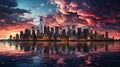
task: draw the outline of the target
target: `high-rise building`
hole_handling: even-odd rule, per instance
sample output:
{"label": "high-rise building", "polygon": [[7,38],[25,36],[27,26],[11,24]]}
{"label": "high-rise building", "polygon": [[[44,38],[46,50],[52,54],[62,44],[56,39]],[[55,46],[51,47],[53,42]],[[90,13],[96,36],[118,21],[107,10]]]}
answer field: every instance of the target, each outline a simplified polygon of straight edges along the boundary
{"label": "high-rise building", "polygon": [[67,36],[70,35],[71,31],[70,33],[70,25],[66,25],[66,34]]}
{"label": "high-rise building", "polygon": [[29,31],[29,29],[25,29],[24,38],[26,40],[30,39],[29,38],[29,34],[30,36]]}
{"label": "high-rise building", "polygon": [[87,39],[89,35],[89,29],[87,28],[86,27],[83,31],[84,38]]}
{"label": "high-rise building", "polygon": [[77,29],[77,37],[80,38],[81,38],[82,32],[81,33],[81,28],[79,26]]}
{"label": "high-rise building", "polygon": [[90,31],[89,35],[90,39],[93,39],[93,29],[90,29]]}
{"label": "high-rise building", "polygon": [[65,37],[66,35],[66,30],[64,28],[62,31],[62,37]]}
{"label": "high-rise building", "polygon": [[16,40],[19,40],[19,34],[16,34]]}
{"label": "high-rise building", "polygon": [[47,34],[47,25],[44,25],[44,34]]}
{"label": "high-rise building", "polygon": [[50,32],[50,27],[46,25],[44,27],[44,32],[45,34],[49,34]]}
{"label": "high-rise building", "polygon": [[55,28],[51,27],[51,34],[54,35],[54,29]]}
{"label": "high-rise building", "polygon": [[55,26],[55,31],[54,38],[56,41],[59,35],[59,27],[57,26]]}
{"label": "high-rise building", "polygon": [[62,32],[62,27],[60,27],[59,35],[60,34],[61,36]]}
{"label": "high-rise building", "polygon": [[50,32],[50,28],[48,24],[47,29],[47,33],[49,36]]}
{"label": "high-rise building", "polygon": [[76,26],[74,25],[72,25],[72,36],[76,36]]}
{"label": "high-rise building", "polygon": [[55,26],[55,34],[59,34],[59,27],[57,26]]}
{"label": "high-rise building", "polygon": [[24,35],[23,31],[20,31],[20,40],[23,40],[24,36]]}
{"label": "high-rise building", "polygon": [[44,27],[43,16],[40,16],[40,28],[39,26],[40,30],[40,33],[44,33]]}
{"label": "high-rise building", "polygon": [[97,31],[95,31],[94,35],[94,39],[97,39]]}
{"label": "high-rise building", "polygon": [[105,35],[106,37],[104,38],[108,39],[109,37],[108,36],[108,32],[106,32]]}
{"label": "high-rise building", "polygon": [[12,35],[10,35],[9,39],[12,40]]}
{"label": "high-rise building", "polygon": [[38,26],[37,28],[37,35],[39,38],[40,35],[40,31]]}
{"label": "high-rise building", "polygon": [[32,34],[33,40],[36,40],[37,38],[35,31],[35,27],[32,27]]}

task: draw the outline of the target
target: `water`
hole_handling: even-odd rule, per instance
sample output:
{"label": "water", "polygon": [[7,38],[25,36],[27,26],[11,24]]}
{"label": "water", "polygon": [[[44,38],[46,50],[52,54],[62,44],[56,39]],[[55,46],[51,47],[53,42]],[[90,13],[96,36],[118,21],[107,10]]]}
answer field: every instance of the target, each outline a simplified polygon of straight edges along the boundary
{"label": "water", "polygon": [[21,42],[0,42],[0,67],[10,67],[8,66],[15,67],[112,67],[116,66],[118,67],[120,66],[119,62],[120,64],[120,42],[48,42],[24,41],[25,42],[19,41]]}

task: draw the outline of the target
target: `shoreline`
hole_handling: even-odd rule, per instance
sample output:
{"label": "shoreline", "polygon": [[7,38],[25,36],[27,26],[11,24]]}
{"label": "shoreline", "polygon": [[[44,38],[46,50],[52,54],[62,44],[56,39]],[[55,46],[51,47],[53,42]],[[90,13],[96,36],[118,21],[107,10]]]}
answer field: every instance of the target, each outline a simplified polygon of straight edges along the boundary
{"label": "shoreline", "polygon": [[15,42],[28,41],[34,41],[37,42],[35,41],[44,42],[64,42],[62,41],[69,42],[120,42],[120,40],[0,40],[0,42],[4,42],[2,41],[7,42],[12,42],[17,41]]}

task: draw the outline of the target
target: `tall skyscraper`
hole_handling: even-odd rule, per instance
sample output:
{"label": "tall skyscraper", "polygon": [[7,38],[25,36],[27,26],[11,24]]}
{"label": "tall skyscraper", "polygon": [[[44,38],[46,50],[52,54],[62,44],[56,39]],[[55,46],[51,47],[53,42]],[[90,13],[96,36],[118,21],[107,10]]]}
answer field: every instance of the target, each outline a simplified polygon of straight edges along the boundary
{"label": "tall skyscraper", "polygon": [[10,35],[9,39],[12,40],[12,35]]}
{"label": "tall skyscraper", "polygon": [[98,34],[96,30],[94,34],[94,39],[97,39],[97,36]]}
{"label": "tall skyscraper", "polygon": [[55,31],[54,38],[56,41],[59,35],[59,27],[57,26],[55,26]]}
{"label": "tall skyscraper", "polygon": [[72,25],[72,35],[75,36],[76,36],[76,25]]}
{"label": "tall skyscraper", "polygon": [[47,29],[47,33],[49,36],[50,32],[50,28],[48,24]]}
{"label": "tall skyscraper", "polygon": [[33,40],[34,40],[38,39],[36,38],[35,27],[32,27],[32,34]]}
{"label": "tall skyscraper", "polygon": [[82,32],[81,33],[81,28],[79,26],[77,29],[77,37],[80,38],[81,38]]}
{"label": "tall skyscraper", "polygon": [[51,27],[51,34],[54,35],[54,29],[55,28]]}
{"label": "tall skyscraper", "polygon": [[47,34],[47,25],[44,25],[44,34]]}
{"label": "tall skyscraper", "polygon": [[66,35],[66,30],[64,28],[62,31],[62,36],[65,37]]}
{"label": "tall skyscraper", "polygon": [[19,40],[19,34],[16,34],[16,40]]}
{"label": "tall skyscraper", "polygon": [[59,32],[59,27],[57,26],[55,26],[55,34],[57,34],[58,36]]}
{"label": "tall skyscraper", "polygon": [[38,26],[37,29],[37,36],[40,36],[40,31]]}
{"label": "tall skyscraper", "polygon": [[40,30],[40,33],[44,33],[44,27],[43,16],[40,16],[40,28],[39,26]]}
{"label": "tall skyscraper", "polygon": [[25,29],[24,38],[26,40],[30,39],[29,38],[29,29]]}
{"label": "tall skyscraper", "polygon": [[105,33],[106,39],[108,39],[108,32]]}
{"label": "tall skyscraper", "polygon": [[70,33],[70,25],[66,25],[66,35],[68,36]]}
{"label": "tall skyscraper", "polygon": [[87,39],[89,35],[89,30],[90,29],[86,28],[83,30],[84,38]]}
{"label": "tall skyscraper", "polygon": [[24,35],[23,31],[20,31],[20,40],[23,40],[24,36]]}
{"label": "tall skyscraper", "polygon": [[93,33],[93,29],[90,29],[90,31],[89,35],[90,39],[93,39],[93,35],[94,37]]}

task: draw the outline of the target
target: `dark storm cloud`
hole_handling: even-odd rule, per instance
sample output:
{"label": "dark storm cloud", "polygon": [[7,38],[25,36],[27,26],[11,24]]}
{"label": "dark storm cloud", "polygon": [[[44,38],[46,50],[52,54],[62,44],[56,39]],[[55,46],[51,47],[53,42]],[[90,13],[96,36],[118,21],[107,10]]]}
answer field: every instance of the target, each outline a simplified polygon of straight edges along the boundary
{"label": "dark storm cloud", "polygon": [[16,7],[18,5],[16,0],[0,0],[0,4],[1,6],[10,7]]}
{"label": "dark storm cloud", "polygon": [[20,15],[24,15],[24,13],[30,13],[30,11],[23,9],[16,8],[17,6],[18,5],[16,0],[0,0],[0,13],[1,17],[0,15],[0,20],[4,20],[5,21],[0,21],[0,25],[4,25],[9,24],[7,25],[12,25],[23,22],[26,23],[26,21],[30,20],[29,21],[33,20],[31,19],[26,19],[22,17],[20,17]]}

